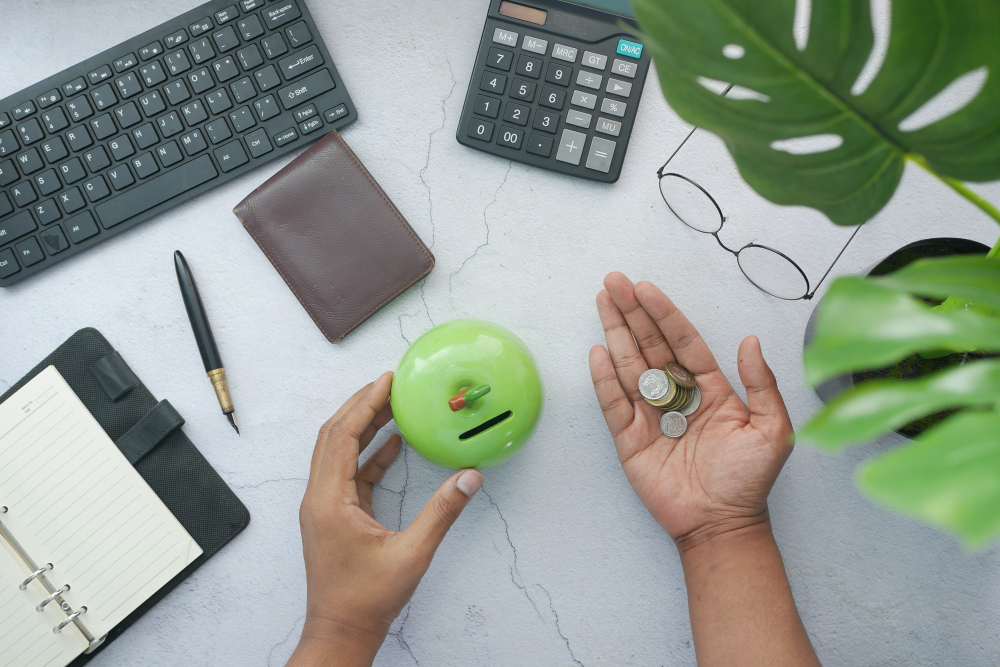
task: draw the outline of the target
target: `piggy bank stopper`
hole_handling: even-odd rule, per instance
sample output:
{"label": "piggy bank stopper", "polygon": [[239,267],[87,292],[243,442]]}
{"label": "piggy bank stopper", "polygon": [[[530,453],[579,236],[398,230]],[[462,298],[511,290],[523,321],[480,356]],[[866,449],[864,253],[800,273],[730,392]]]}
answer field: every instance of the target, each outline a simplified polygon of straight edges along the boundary
{"label": "piggy bank stopper", "polygon": [[476,400],[488,394],[491,390],[490,385],[481,385],[474,388],[465,388],[457,395],[449,400],[449,405],[452,411],[456,412],[466,407]]}

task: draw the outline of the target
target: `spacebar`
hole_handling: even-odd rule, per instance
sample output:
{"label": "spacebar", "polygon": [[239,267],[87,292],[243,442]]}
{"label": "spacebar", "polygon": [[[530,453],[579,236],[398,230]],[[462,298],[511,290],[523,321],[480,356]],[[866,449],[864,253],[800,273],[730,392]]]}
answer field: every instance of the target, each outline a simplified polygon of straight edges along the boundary
{"label": "spacebar", "polygon": [[203,155],[195,160],[154,178],[96,207],[96,211],[104,228],[110,228],[167,201],[216,177],[217,172],[209,156]]}

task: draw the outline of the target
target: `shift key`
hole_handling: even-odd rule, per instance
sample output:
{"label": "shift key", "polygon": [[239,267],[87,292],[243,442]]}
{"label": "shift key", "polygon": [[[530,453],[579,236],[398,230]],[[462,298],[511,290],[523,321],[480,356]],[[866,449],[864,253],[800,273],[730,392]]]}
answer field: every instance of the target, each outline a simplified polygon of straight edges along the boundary
{"label": "shift key", "polygon": [[23,211],[0,223],[0,246],[8,243],[36,229],[36,225],[30,211]]}
{"label": "shift key", "polygon": [[287,110],[313,99],[335,88],[335,84],[328,70],[324,69],[310,75],[296,83],[281,89],[278,94],[281,100],[283,107]]}

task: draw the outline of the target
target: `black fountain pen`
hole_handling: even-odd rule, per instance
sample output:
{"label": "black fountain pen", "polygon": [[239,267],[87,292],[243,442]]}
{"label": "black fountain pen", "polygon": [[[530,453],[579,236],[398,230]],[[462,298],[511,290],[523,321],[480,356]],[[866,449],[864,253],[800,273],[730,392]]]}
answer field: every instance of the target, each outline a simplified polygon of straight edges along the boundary
{"label": "black fountain pen", "polygon": [[225,370],[201,299],[193,276],[182,253],[178,249],[174,255],[176,271],[181,293],[203,361],[206,372],[215,390],[221,409],[235,430],[239,434],[234,415],[234,408],[225,379]]}

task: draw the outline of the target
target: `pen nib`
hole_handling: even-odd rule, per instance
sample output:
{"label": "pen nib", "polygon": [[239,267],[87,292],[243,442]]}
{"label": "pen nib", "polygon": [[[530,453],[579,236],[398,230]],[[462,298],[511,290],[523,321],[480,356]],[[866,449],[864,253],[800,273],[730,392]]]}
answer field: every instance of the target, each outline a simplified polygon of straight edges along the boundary
{"label": "pen nib", "polygon": [[235,420],[234,413],[226,413],[226,416],[231,424],[238,435],[241,434]]}

